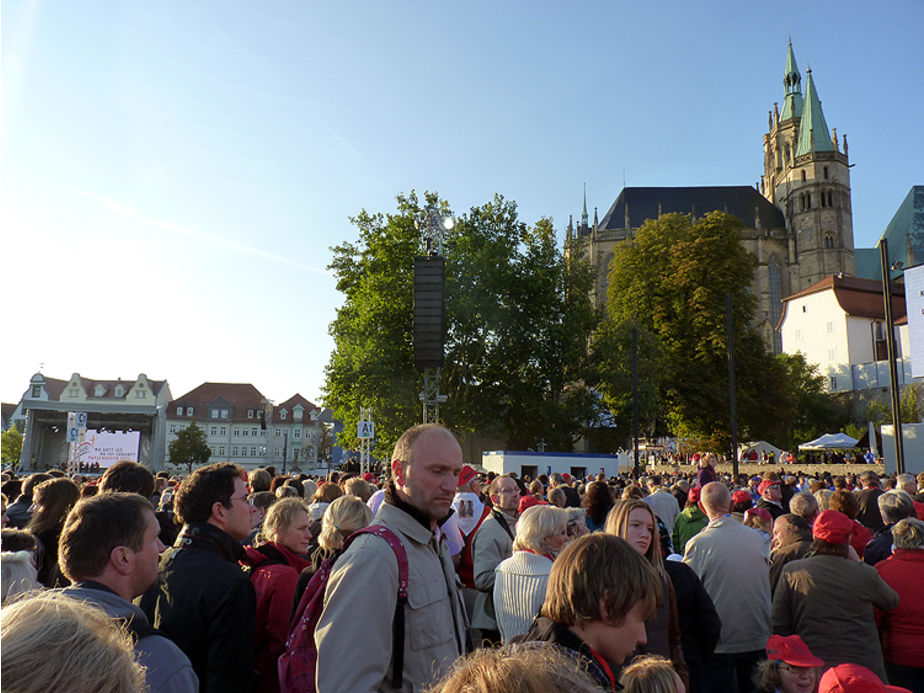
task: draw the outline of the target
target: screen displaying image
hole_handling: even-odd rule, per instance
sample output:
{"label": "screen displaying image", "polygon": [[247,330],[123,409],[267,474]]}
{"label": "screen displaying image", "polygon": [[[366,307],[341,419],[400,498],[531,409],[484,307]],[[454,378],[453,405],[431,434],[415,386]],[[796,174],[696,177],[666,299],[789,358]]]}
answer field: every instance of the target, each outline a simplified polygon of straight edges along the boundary
{"label": "screen displaying image", "polygon": [[98,463],[101,468],[106,468],[119,461],[125,459],[137,462],[138,458],[140,438],[140,432],[136,431],[129,432],[119,431],[121,432],[100,431],[93,429],[87,429],[84,442],[78,444],[77,457],[80,462],[86,464]]}

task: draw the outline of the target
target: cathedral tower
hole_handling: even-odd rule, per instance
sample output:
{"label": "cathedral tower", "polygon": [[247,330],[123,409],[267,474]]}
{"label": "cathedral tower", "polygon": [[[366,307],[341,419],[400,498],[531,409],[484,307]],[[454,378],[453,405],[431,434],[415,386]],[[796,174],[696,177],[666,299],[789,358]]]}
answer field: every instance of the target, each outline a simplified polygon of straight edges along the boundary
{"label": "cathedral tower", "polygon": [[782,113],[775,103],[769,119],[769,132],[764,135],[764,174],[761,180],[761,193],[778,207],[785,217],[789,240],[789,260],[792,278],[792,290],[797,291],[838,272],[855,275],[855,267],[847,144],[845,136],[842,153],[835,129],[833,139],[828,129],[811,70],[807,70],[804,99],[801,90],[801,78],[790,41],[783,81],[785,90]]}

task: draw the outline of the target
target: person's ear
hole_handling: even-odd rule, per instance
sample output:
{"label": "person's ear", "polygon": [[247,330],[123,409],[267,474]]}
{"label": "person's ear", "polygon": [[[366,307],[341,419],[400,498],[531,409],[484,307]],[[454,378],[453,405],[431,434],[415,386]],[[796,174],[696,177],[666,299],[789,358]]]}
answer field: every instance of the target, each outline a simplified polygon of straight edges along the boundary
{"label": "person's ear", "polygon": [[119,574],[124,576],[132,572],[134,568],[134,556],[132,551],[124,546],[116,546],[110,553],[110,563]]}
{"label": "person's ear", "polygon": [[402,460],[394,459],[391,464],[393,477],[395,480],[397,486],[406,486],[406,479],[405,466]]}
{"label": "person's ear", "polygon": [[226,506],[219,501],[216,501],[212,506],[212,518],[221,523],[223,523],[228,509]]}

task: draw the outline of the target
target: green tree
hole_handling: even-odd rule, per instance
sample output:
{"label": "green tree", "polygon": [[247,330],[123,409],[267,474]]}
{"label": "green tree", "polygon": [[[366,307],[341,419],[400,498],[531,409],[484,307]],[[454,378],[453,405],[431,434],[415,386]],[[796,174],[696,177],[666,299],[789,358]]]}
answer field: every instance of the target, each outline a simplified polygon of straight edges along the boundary
{"label": "green tree", "polygon": [[4,465],[9,464],[14,470],[18,468],[21,456],[23,444],[23,436],[16,426],[12,426],[0,436],[0,456]]}
{"label": "green tree", "polygon": [[742,224],[736,217],[720,212],[713,212],[693,222],[689,215],[665,214],[644,224],[632,240],[618,245],[610,268],[606,317],[595,335],[595,347],[601,361],[602,387],[614,405],[619,404],[619,391],[625,392],[626,353],[624,348],[609,353],[605,344],[615,336],[623,341],[632,325],[639,327],[649,366],[639,371],[646,395],[644,410],[649,420],[658,411],[670,431],[682,437],[708,441],[725,450],[730,442],[726,310],[726,294],[732,297],[736,366],[736,386],[739,439],[757,437],[779,428],[788,400],[785,369],[768,354],[752,323],[756,302],[750,291],[757,260],[743,245]]}
{"label": "green tree", "polygon": [[198,466],[207,464],[211,454],[211,449],[207,444],[205,431],[193,421],[188,427],[178,432],[176,438],[169,446],[170,461],[175,464],[186,464],[190,475],[194,465]]}
{"label": "green tree", "polygon": [[[568,265],[557,248],[553,226],[544,219],[531,226],[519,221],[515,204],[499,197],[461,216],[445,239],[446,277],[446,344],[440,387],[449,399],[441,408],[441,418],[458,431],[487,431],[505,436],[511,446],[534,447],[540,444],[566,449],[592,412],[592,398],[583,381],[588,362],[586,344],[597,318],[587,296],[592,275],[586,265]],[[385,215],[362,212],[352,220],[359,230],[359,241],[336,246],[331,267],[345,300],[329,330],[336,344],[326,371],[325,401],[346,424],[339,443],[351,447],[361,405],[371,407],[376,425],[376,453],[386,454],[404,429],[420,420],[422,377],[413,364],[413,257],[421,253],[421,235],[412,222],[422,207],[440,204],[436,195],[426,194],[423,206],[413,193],[399,196],[396,213]]]}

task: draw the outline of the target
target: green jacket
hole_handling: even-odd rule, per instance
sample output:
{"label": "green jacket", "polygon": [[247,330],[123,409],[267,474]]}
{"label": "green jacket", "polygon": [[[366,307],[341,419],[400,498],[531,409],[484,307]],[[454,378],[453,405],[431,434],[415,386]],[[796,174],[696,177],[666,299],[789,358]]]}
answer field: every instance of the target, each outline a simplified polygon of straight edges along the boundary
{"label": "green jacket", "polygon": [[685,507],[677,517],[674,524],[672,535],[672,542],[674,551],[682,556],[684,553],[686,544],[690,539],[701,531],[708,523],[708,518],[698,505]]}

